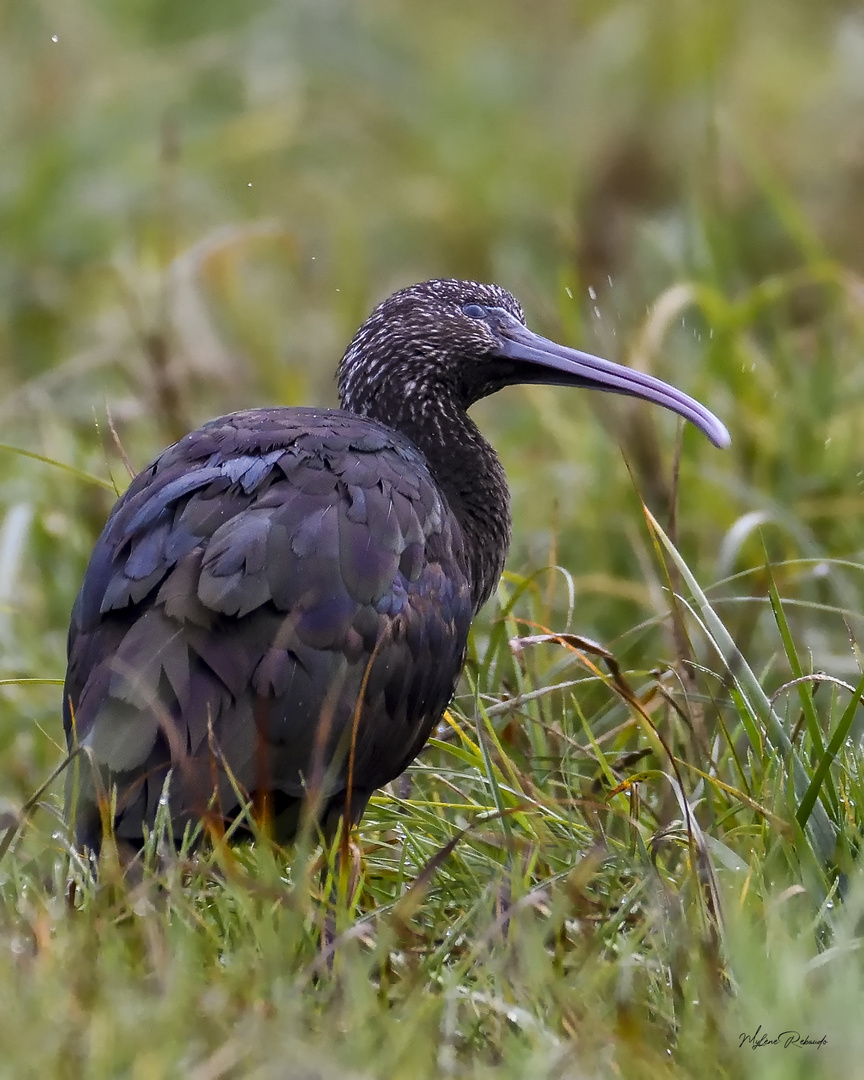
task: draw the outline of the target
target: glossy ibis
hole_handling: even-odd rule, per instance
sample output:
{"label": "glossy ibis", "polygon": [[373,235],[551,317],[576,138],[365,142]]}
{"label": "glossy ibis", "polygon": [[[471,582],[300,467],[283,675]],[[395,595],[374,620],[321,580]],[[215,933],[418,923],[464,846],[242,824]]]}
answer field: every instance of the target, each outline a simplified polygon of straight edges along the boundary
{"label": "glossy ibis", "polygon": [[85,748],[67,788],[68,811],[80,846],[98,851],[108,813],[118,839],[140,847],[145,826],[152,827],[170,767],[169,803],[175,838],[193,821],[231,822],[249,798],[267,814],[276,839],[287,840],[295,833],[304,799],[329,834],[341,817],[358,822],[372,793],[402,772],[420,751],[450,700],[462,667],[470,621],[495,589],[507,554],[511,528],[506,477],[497,456],[466,412],[474,402],[512,384],[535,383],[594,388],[647,399],[682,415],[722,448],[730,439],[723,424],[698,402],[654,378],[555,343],[528,331],[518,301],[497,285],[437,279],[396,292],[377,307],[352,340],[337,371],[342,410],[282,407],[237,412],[212,421],[173,444],[136,478],[114,508],[93,552],[71,619],[63,720],[69,745]]}

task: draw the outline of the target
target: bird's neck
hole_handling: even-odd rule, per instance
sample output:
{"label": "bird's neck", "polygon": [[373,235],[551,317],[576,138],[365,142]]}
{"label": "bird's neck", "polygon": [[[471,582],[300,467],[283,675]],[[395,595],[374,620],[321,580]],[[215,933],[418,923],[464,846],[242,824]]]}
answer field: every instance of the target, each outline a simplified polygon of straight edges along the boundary
{"label": "bird's neck", "polygon": [[404,401],[396,418],[392,413],[380,419],[409,438],[425,457],[431,472],[444,495],[462,530],[475,612],[487,601],[498,584],[510,544],[511,524],[508,489],[504,470],[493,448],[486,440],[461,403],[439,395],[433,398],[425,398],[420,408],[411,400]]}

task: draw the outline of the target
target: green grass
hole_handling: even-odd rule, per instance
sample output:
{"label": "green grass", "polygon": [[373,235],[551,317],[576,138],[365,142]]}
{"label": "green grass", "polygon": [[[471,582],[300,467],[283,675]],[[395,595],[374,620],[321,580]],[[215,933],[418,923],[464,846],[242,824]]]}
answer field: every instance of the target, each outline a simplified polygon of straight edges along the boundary
{"label": "green grass", "polygon": [[[826,1077],[862,1075],[862,751],[864,299],[860,126],[864,37],[856,7],[644,0],[336,4],[73,0],[0,6],[0,421],[0,1077],[297,1077]],[[108,862],[95,885],[83,871],[61,820],[61,780],[40,789],[63,758],[59,708],[66,624],[88,554],[127,472],[117,441],[138,469],[169,440],[211,415],[256,402],[333,402],[337,355],[373,302],[396,286],[438,274],[498,280],[518,294],[536,330],[650,369],[701,398],[729,424],[734,444],[725,454],[643,405],[544,388],[505,392],[474,410],[510,474],[516,531],[507,574],[474,628],[469,665],[448,721],[406,777],[375,797],[360,831],[359,891],[327,914],[317,852],[254,847],[168,857],[158,831],[142,882],[126,883]],[[759,1029],[827,1039],[821,1048],[740,1043]],[[335,947],[321,945],[325,917],[336,921]]]}

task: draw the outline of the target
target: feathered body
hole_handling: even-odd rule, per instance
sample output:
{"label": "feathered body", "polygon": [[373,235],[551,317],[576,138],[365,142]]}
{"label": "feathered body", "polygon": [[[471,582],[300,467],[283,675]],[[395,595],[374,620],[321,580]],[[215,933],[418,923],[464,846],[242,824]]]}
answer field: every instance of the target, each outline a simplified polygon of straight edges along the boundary
{"label": "feathered body", "polygon": [[400,774],[419,752],[451,699],[463,662],[470,621],[498,584],[510,538],[508,495],[503,467],[465,410],[475,401],[512,382],[539,381],[592,385],[583,375],[551,373],[532,357],[539,339],[527,331],[519,304],[499,286],[434,280],[393,295],[375,310],[351,343],[338,370],[342,409],[270,408],[239,412],[212,421],[170,447],[137,477],[116,504],[94,550],[71,619],[64,704],[66,739],[86,751],[67,790],[78,843],[98,851],[111,789],[116,787],[115,834],[135,847],[153,824],[170,768],[170,811],[176,837],[201,817],[228,824],[249,797],[267,810],[278,839],[293,837],[304,800],[311,797],[322,827],[331,832],[341,815],[358,822],[373,791]]}

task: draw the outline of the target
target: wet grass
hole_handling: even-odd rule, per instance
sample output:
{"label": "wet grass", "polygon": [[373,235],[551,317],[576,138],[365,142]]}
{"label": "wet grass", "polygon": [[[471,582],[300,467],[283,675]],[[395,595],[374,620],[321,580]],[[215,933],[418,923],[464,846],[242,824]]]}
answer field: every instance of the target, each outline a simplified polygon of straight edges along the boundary
{"label": "wet grass", "polygon": [[[0,7],[3,164],[0,203],[0,832],[0,1075],[80,1077],[828,1077],[860,1074],[864,880],[857,861],[861,829],[862,453],[864,298],[860,152],[849,139],[860,113],[862,26],[852,6],[627,3],[445,4],[176,5],[147,0],[128,8],[78,0],[58,12],[35,4]],[[467,673],[446,723],[406,777],[375,797],[360,832],[359,891],[334,911],[336,941],[326,948],[319,852],[251,847],[169,857],[157,834],[144,880],[130,885],[107,863],[95,886],[67,842],[57,782],[25,808],[62,759],[59,701],[68,613],[94,540],[128,472],[111,427],[135,468],[199,420],[249,403],[333,402],[332,370],[342,347],[374,301],[397,285],[437,274],[499,280],[521,297],[536,330],[647,368],[701,398],[729,423],[734,445],[724,453],[641,404],[548,389],[509,391],[475,409],[512,479],[516,532],[507,575],[475,627]],[[827,1039],[821,1048],[759,1042],[757,1033]]]}

